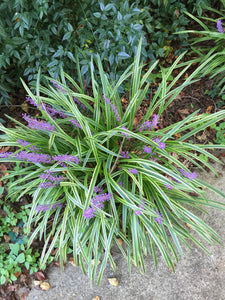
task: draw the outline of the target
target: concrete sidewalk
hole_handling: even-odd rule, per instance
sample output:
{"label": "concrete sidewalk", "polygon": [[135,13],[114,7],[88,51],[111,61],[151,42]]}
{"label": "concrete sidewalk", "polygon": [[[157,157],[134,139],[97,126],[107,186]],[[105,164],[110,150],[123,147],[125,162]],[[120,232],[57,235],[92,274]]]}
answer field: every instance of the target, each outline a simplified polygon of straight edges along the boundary
{"label": "concrete sidewalk", "polygon": [[[208,250],[212,253],[210,257],[195,245],[191,251],[184,247],[185,257],[177,263],[176,273],[171,273],[166,266],[160,255],[157,271],[151,257],[146,259],[146,274],[142,275],[134,265],[130,276],[129,274],[126,261],[120,254],[115,259],[117,266],[117,270],[115,274],[109,265],[105,272],[100,286],[93,285],[91,289],[88,277],[83,275],[80,267],[73,267],[71,264],[67,264],[63,273],[56,267],[52,267],[48,274],[51,287],[48,291],[37,290],[33,287],[26,300],[79,300],[90,300],[97,296],[102,300],[125,300],[129,299],[140,300],[225,300],[225,211],[221,211],[210,208],[207,208],[209,215],[198,213],[206,223],[214,229],[222,238],[224,242],[222,246],[216,245],[215,247],[206,245]],[[200,174],[200,177],[218,189],[225,193],[225,172],[220,165],[215,165],[216,169],[224,175],[219,179],[212,173],[208,173]],[[111,286],[108,281],[108,277],[116,277],[119,281],[119,286]],[[209,192],[208,197],[225,203],[225,199]]]}

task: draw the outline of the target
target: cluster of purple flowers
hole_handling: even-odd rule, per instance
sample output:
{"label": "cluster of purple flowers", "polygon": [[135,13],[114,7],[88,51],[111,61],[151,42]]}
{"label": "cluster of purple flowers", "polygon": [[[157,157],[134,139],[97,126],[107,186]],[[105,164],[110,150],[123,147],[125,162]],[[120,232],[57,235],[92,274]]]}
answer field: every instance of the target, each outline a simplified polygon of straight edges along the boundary
{"label": "cluster of purple flowers", "polygon": [[60,182],[64,180],[64,178],[63,176],[59,176],[53,175],[51,174],[55,174],[49,170],[48,170],[46,171],[40,175],[39,176],[41,179],[46,180],[48,181],[46,182],[44,182],[40,183],[39,187],[42,188],[48,188],[55,187],[60,184]]}
{"label": "cluster of purple flowers", "polygon": [[121,118],[119,114],[118,109],[113,103],[113,102],[109,100],[109,99],[104,96],[106,95],[103,95],[104,100],[110,105],[111,109],[114,114],[115,118],[116,116],[117,121],[121,122]]}
{"label": "cluster of purple flowers", "polygon": [[224,29],[223,29],[221,20],[217,20],[217,29],[220,33],[224,33]]}
{"label": "cluster of purple flowers", "polygon": [[197,174],[196,172],[190,173],[189,172],[184,170],[185,169],[179,169],[180,173],[185,177],[191,180],[192,180],[196,179],[198,175]]}
{"label": "cluster of purple flowers", "polygon": [[55,119],[57,114],[61,116],[63,118],[67,117],[66,116],[60,109],[58,110],[55,109],[48,104],[37,104],[34,99],[30,98],[31,97],[26,97],[26,101],[28,102],[39,109],[45,110],[53,119]]}
{"label": "cluster of purple flowers", "polygon": [[76,156],[70,155],[64,154],[66,155],[56,155],[52,157],[52,159],[58,162],[59,162],[59,163],[62,167],[66,167],[66,164],[64,163],[69,163],[69,162],[71,163],[76,162],[74,163],[79,164],[79,158]]}
{"label": "cluster of purple flowers", "polygon": [[15,154],[12,152],[10,152],[0,153],[0,158],[7,158],[10,156],[17,159],[17,160],[21,160],[29,162],[38,163],[42,163],[46,164],[47,163],[51,163],[55,161],[59,162],[60,165],[64,167],[66,167],[66,161],[67,163],[69,162],[79,164],[79,159],[77,156],[69,155],[56,155],[52,157],[51,156],[47,154],[30,152],[25,151],[21,151]]}
{"label": "cluster of purple flowers", "polygon": [[52,161],[52,159],[50,155],[46,154],[40,154],[31,152],[21,151],[20,152],[13,155],[16,159],[25,161],[29,162],[38,163],[51,163]]}
{"label": "cluster of purple flowers", "polygon": [[[45,204],[41,205],[40,204],[37,208],[36,206],[36,210],[39,212],[43,212],[49,210],[50,206],[50,204]],[[54,203],[51,208],[51,210],[53,210],[58,207],[61,207],[62,205],[62,203]]]}
{"label": "cluster of purple flowers", "polygon": [[28,126],[29,128],[34,129],[46,131],[56,131],[55,127],[52,125],[44,121],[40,121],[36,119],[34,119],[29,116],[25,114],[22,115],[24,119],[28,122]]}
{"label": "cluster of purple flowers", "polygon": [[128,151],[122,151],[121,154],[122,157],[125,158],[129,159],[130,157],[130,156]]}
{"label": "cluster of purple flowers", "polygon": [[128,171],[132,174],[138,174],[138,171],[134,168],[132,169],[128,169]]}
{"label": "cluster of purple flowers", "polygon": [[7,158],[13,154],[15,153],[13,152],[6,152],[4,153],[0,153],[0,158]]}
{"label": "cluster of purple flowers", "polygon": [[152,152],[152,148],[150,147],[144,146],[143,150],[145,150],[143,151],[149,154],[153,153]]}
{"label": "cluster of purple flowers", "polygon": [[160,139],[158,138],[156,138],[152,140],[156,143],[158,143],[159,150],[160,149],[165,149],[165,143],[164,142],[160,142]]}
{"label": "cluster of purple flowers", "polygon": [[[58,115],[62,118],[66,118],[69,116],[64,113],[63,113],[61,109],[58,109],[58,110],[52,107],[48,104],[36,104],[35,100],[29,97],[26,97],[27,102],[31,103],[31,104],[39,109],[45,110],[53,119],[56,119],[57,114]],[[71,119],[68,121],[70,122],[74,125],[82,129],[82,128],[78,121]],[[80,101],[73,97],[74,101],[75,102],[79,104],[85,108],[85,107]]]}
{"label": "cluster of purple flowers", "polygon": [[90,206],[85,210],[83,210],[83,215],[86,219],[90,219],[94,217],[94,212],[95,214],[96,210],[95,208],[102,209],[104,208],[104,202],[106,201],[110,201],[110,200],[112,196],[110,193],[103,193],[105,194],[101,194],[97,195],[91,199],[91,206]]}
{"label": "cluster of purple flowers", "polygon": [[163,223],[162,222],[162,219],[160,218],[163,218],[162,214],[160,212],[156,211],[155,212],[160,216],[156,218],[155,217],[155,221],[159,224]]}
{"label": "cluster of purple flowers", "polygon": [[137,215],[141,215],[142,214],[142,210],[144,209],[145,202],[143,199],[142,202],[144,204],[138,204],[138,206],[140,209],[139,210],[135,210],[134,214],[137,216]]}
{"label": "cluster of purple flowers", "polygon": [[149,128],[151,130],[152,130],[157,126],[159,117],[158,115],[154,114],[153,117],[152,121],[147,121],[142,124],[139,129],[139,131],[147,130]]}

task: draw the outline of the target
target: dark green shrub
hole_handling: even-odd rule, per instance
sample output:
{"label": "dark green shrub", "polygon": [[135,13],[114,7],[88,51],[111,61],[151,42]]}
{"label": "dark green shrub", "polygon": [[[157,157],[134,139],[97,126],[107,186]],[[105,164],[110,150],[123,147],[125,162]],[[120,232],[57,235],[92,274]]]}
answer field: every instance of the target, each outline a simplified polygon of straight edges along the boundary
{"label": "dark green shrub", "polygon": [[189,21],[183,11],[187,9],[191,11],[198,9],[198,13],[201,14],[202,4],[208,4],[208,0],[201,1],[149,0],[124,1],[94,0],[75,1],[69,0],[38,0],[34,1],[22,0],[2,0],[0,6],[0,104],[4,101],[9,102],[8,92],[20,84],[19,77],[23,77],[30,84],[36,80],[38,67],[42,69],[42,74],[47,74],[56,79],[62,66],[73,78],[78,79],[75,69],[76,56],[74,51],[77,46],[81,67],[81,73],[86,82],[90,82],[90,56],[99,53],[107,75],[116,80],[131,62],[136,50],[139,39],[143,36],[142,60],[149,64],[157,58],[167,56],[173,49],[173,41],[178,42],[181,47],[187,45],[186,34],[174,35],[178,30],[183,30]]}

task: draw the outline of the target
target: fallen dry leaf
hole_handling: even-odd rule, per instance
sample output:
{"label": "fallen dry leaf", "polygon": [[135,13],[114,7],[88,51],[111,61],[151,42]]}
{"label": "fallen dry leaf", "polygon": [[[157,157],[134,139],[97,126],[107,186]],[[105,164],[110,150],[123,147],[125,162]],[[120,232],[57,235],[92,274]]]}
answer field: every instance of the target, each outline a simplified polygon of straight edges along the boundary
{"label": "fallen dry leaf", "polygon": [[206,113],[209,114],[211,113],[213,106],[211,105],[212,106],[208,106],[206,110]]}
{"label": "fallen dry leaf", "polygon": [[186,222],[186,226],[189,228],[191,228],[191,225],[187,223]]}
{"label": "fallen dry leaf", "polygon": [[126,99],[124,97],[123,99],[122,97],[121,102],[127,104],[128,103]]}
{"label": "fallen dry leaf", "polygon": [[40,288],[43,290],[49,290],[51,287],[49,283],[47,282],[43,282],[40,284]]}
{"label": "fallen dry leaf", "polygon": [[28,104],[25,100],[21,105],[22,110],[26,112],[27,114],[28,112]]}
{"label": "fallen dry leaf", "polygon": [[175,9],[175,13],[177,17],[178,19],[180,14],[178,9]]}
{"label": "fallen dry leaf", "polygon": [[4,153],[8,151],[10,148],[8,145],[7,147],[3,147],[0,149],[0,153]]}
{"label": "fallen dry leaf", "polygon": [[117,239],[117,240],[120,245],[124,244],[123,243],[123,240],[120,238]]}
{"label": "fallen dry leaf", "polygon": [[17,278],[21,275],[21,271],[19,271],[14,274]]}
{"label": "fallen dry leaf", "polygon": [[[93,267],[94,265],[95,260],[93,258],[91,263]],[[98,261],[97,265],[101,264],[100,263],[100,261]]]}
{"label": "fallen dry leaf", "polygon": [[70,257],[68,261],[69,263],[75,267],[77,266],[74,261],[74,258],[72,257]]}
{"label": "fallen dry leaf", "polygon": [[8,243],[10,241],[10,237],[8,235],[4,235],[5,242]]}
{"label": "fallen dry leaf", "polygon": [[25,300],[27,297],[29,293],[28,292],[24,292],[21,296],[21,300]]}
{"label": "fallen dry leaf", "polygon": [[4,164],[0,164],[0,169],[2,172],[6,172],[7,170],[6,166]]}
{"label": "fallen dry leaf", "polygon": [[17,290],[18,288],[18,284],[11,284],[13,285],[9,285],[7,288],[7,290],[12,292]]}
{"label": "fallen dry leaf", "polygon": [[109,283],[114,286],[118,286],[119,282],[117,279],[118,278],[108,278]]}
{"label": "fallen dry leaf", "polygon": [[33,283],[35,286],[41,286],[39,285],[43,282],[39,280],[34,280]]}
{"label": "fallen dry leaf", "polygon": [[181,137],[181,133],[177,133],[175,134],[174,135],[176,139],[177,139]]}
{"label": "fallen dry leaf", "polygon": [[93,300],[100,300],[100,298],[101,297],[97,296],[92,299]]}
{"label": "fallen dry leaf", "polygon": [[56,249],[52,249],[51,254],[51,255],[55,255],[58,251],[58,248],[54,248]]}
{"label": "fallen dry leaf", "polygon": [[36,274],[35,274],[37,279],[40,280],[45,280],[46,278],[46,276],[42,273],[44,272],[38,271],[40,272],[36,272]]}

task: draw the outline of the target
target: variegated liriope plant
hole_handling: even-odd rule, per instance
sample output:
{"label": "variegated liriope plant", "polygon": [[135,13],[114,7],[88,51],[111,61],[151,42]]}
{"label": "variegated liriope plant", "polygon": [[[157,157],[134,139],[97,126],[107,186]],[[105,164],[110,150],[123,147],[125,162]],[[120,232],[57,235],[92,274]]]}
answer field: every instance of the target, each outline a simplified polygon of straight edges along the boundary
{"label": "variegated liriope plant", "polygon": [[[219,242],[221,238],[192,211],[205,205],[224,209],[224,205],[215,201],[206,199],[204,188],[215,189],[197,178],[197,172],[191,172],[187,166],[196,166],[202,170],[206,166],[216,173],[212,166],[203,159],[203,155],[219,162],[208,150],[225,146],[206,144],[194,144],[191,140],[192,136],[225,117],[225,110],[209,115],[200,115],[196,112],[181,121],[162,129],[158,129],[161,115],[183,88],[194,81],[194,77],[204,65],[191,74],[182,85],[174,87],[176,82],[187,70],[189,66],[185,67],[171,83],[167,85],[167,79],[181,58],[180,56],[162,77],[162,81],[152,99],[145,115],[138,126],[134,122],[135,116],[150,87],[146,82],[156,63],[143,76],[140,61],[140,44],[133,64],[127,69],[116,83],[110,84],[104,72],[99,57],[97,64],[102,85],[98,86],[95,79],[94,67],[92,63],[92,86],[93,96],[86,95],[82,86],[73,81],[67,74],[62,74],[61,82],[52,81],[42,86],[38,79],[35,95],[25,86],[29,96],[26,100],[39,109],[39,116],[32,117],[24,113],[25,125],[15,120],[16,128],[5,128],[1,123],[1,146],[10,146],[13,152],[2,153],[0,161],[21,162],[21,169],[10,173],[5,179],[14,177],[14,181],[9,185],[8,199],[19,200],[25,194],[32,196],[32,202],[28,206],[31,210],[28,222],[29,246],[38,236],[45,241],[40,266],[44,265],[53,248],[58,248],[56,259],[60,258],[61,265],[66,261],[69,248],[73,248],[74,260],[92,280],[96,279],[100,282],[108,260],[114,269],[115,265],[111,250],[113,243],[117,244],[128,263],[129,270],[132,261],[145,270],[144,258],[148,253],[153,255],[154,260],[157,265],[157,252],[160,251],[167,265],[173,269],[178,258],[178,254],[183,255],[181,244],[192,240],[205,251],[208,251],[198,240],[195,233],[210,243]],[[123,108],[118,88],[126,80],[130,80],[130,89],[127,109]]]}

